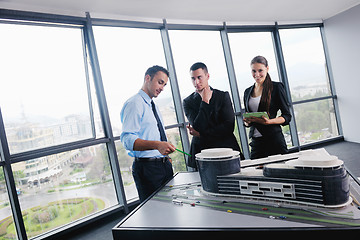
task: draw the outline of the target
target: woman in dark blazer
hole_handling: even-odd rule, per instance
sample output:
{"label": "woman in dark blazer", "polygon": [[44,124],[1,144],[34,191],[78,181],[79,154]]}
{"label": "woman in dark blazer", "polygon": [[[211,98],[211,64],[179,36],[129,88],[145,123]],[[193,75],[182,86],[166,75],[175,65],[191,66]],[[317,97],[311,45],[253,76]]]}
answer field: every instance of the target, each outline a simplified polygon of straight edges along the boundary
{"label": "woman in dark blazer", "polygon": [[[211,88],[208,84],[209,74],[208,74],[206,65],[202,63],[195,63],[190,70],[194,86],[196,91],[183,100],[184,110],[190,124],[188,127],[191,135],[193,135],[190,152],[192,156],[188,158],[188,166],[198,169],[197,168],[194,155],[202,151],[200,150],[211,148],[231,148],[241,153],[239,145],[233,133],[235,124],[235,117],[229,93]],[[242,153],[240,158],[244,159]]]}
{"label": "woman in dark blazer", "polygon": [[[250,158],[253,159],[265,157],[270,155],[283,154],[288,152],[286,143],[282,132],[281,125],[283,126],[288,125],[292,117],[289,108],[289,104],[286,96],[284,87],[282,83],[272,81],[268,72],[269,68],[267,60],[261,56],[256,56],[251,62],[252,75],[255,81],[255,84],[245,90],[244,95],[245,112],[268,112],[269,119],[265,117],[251,117],[243,119],[245,126],[250,127],[249,139],[251,137],[251,151]],[[282,111],[280,115],[278,115],[278,110]]]}

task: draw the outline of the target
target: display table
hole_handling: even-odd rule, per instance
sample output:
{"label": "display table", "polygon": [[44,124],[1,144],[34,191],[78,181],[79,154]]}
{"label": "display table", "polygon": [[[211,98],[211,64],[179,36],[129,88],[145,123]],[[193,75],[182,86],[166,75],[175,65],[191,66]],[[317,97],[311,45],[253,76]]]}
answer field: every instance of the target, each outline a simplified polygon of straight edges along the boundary
{"label": "display table", "polygon": [[[255,201],[251,202],[229,197],[225,198],[209,195],[202,190],[199,174],[195,172],[179,172],[162,188],[141,204],[112,229],[114,239],[185,239],[208,236],[215,237],[223,237],[250,231],[253,236],[261,235],[266,236],[278,236],[279,233],[283,234],[310,235],[321,232],[342,234],[346,231],[360,231],[360,220],[356,219],[360,211],[355,205],[349,209],[338,210],[335,214],[333,209],[326,210],[318,209],[304,209],[300,206],[285,206],[287,205]],[[352,180],[352,188],[360,189],[357,182]],[[339,219],[338,215],[345,216]]]}

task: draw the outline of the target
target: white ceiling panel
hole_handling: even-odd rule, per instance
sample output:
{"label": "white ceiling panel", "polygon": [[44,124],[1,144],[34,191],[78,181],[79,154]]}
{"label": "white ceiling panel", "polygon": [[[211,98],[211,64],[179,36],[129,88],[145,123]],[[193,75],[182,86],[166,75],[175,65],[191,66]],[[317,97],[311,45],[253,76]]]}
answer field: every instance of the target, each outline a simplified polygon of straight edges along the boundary
{"label": "white ceiling panel", "polygon": [[254,1],[244,0],[0,0],[0,8],[61,14],[79,16],[83,16],[86,11],[90,12],[93,17],[127,19],[132,20],[159,21],[165,18],[169,21],[180,22],[184,21],[189,22],[203,22],[220,23],[224,22],[233,23],[246,23],[273,22],[298,22],[321,21],[338,14],[359,4],[360,0],[303,0],[299,1],[291,0],[258,0]]}

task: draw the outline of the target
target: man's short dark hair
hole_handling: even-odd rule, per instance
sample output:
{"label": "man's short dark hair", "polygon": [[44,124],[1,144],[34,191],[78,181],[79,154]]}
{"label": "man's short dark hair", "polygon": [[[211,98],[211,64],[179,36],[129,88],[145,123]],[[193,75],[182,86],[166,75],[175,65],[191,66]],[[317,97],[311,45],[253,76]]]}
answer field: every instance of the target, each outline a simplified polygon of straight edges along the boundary
{"label": "man's short dark hair", "polygon": [[156,73],[160,71],[164,73],[169,77],[169,73],[168,70],[163,67],[156,65],[153,66],[147,69],[146,74],[145,72],[145,76],[148,75],[151,77],[151,81],[153,78],[156,74]]}
{"label": "man's short dark hair", "polygon": [[200,62],[198,62],[194,63],[190,68],[190,71],[194,71],[201,68],[202,69],[207,73],[208,73],[208,71],[207,67],[204,63]]}

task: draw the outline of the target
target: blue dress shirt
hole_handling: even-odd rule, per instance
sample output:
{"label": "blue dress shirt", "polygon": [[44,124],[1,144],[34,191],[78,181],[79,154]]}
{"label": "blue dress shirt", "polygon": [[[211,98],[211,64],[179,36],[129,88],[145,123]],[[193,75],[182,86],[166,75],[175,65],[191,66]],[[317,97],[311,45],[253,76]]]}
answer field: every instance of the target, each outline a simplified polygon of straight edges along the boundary
{"label": "blue dress shirt", "polygon": [[[157,150],[138,151],[134,151],[133,148],[135,140],[139,138],[145,140],[160,141],[160,133],[157,125],[157,121],[152,110],[151,102],[152,100],[143,90],[139,90],[137,94],[127,100],[124,105],[122,109],[120,114],[122,125],[122,132],[120,136],[120,139],[128,153],[129,156],[134,157],[162,157],[163,155]],[[163,126],[164,126],[162,118],[159,109],[155,104],[156,110],[159,116]]]}

